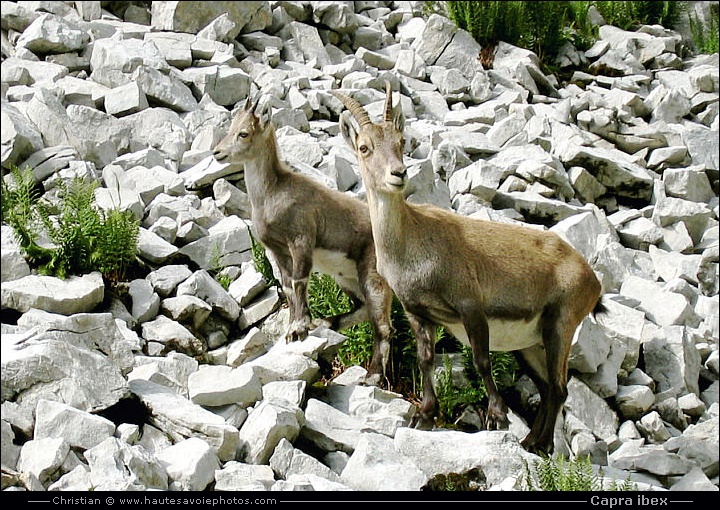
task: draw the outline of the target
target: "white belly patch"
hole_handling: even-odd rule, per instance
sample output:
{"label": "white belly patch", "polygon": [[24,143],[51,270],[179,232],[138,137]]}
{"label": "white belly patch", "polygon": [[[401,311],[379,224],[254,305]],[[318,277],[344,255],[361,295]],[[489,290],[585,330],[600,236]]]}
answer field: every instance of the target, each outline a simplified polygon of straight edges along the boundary
{"label": "white belly patch", "polygon": [[[529,321],[521,320],[512,320],[488,319],[490,342],[490,351],[509,351],[520,350],[542,342],[542,338],[538,326],[540,315],[538,314]],[[461,323],[445,324],[445,327],[459,340],[465,345],[469,345],[469,340],[465,329]]]}
{"label": "white belly patch", "polygon": [[313,271],[328,274],[334,277],[338,283],[356,290],[358,277],[357,268],[355,262],[347,257],[345,253],[318,248],[313,251]]}

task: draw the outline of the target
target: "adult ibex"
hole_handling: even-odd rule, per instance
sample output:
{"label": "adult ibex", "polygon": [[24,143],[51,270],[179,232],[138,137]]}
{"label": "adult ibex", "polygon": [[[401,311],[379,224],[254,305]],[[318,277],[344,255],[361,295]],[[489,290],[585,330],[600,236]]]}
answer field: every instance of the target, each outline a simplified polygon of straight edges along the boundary
{"label": "adult ibex", "polygon": [[392,107],[392,88],[387,84],[383,122],[375,125],[358,101],[342,93],[332,92],[349,110],[357,125],[344,113],[340,119],[341,132],[358,156],[360,173],[366,187],[379,271],[386,279],[403,305],[417,340],[418,360],[423,379],[423,400],[413,426],[432,429],[438,406],[433,383],[435,325],[443,325],[458,339],[471,346],[474,362],[486,387],[488,396],[486,428],[507,428],[507,408],[495,385],[491,373],[490,351],[519,351],[541,395],[541,404],[529,434],[521,441],[526,450],[551,453],[553,446],[553,432],[558,414],[567,396],[568,357],[574,332],[581,321],[592,311],[600,312],[601,285],[590,267],[580,254],[555,234],[515,225],[473,219],[433,206],[406,203],[404,193],[408,180],[403,158],[403,137],[404,119],[400,105]]}
{"label": "adult ibex", "polygon": [[[375,341],[367,382],[376,383],[385,375],[390,350],[392,290],[376,270],[376,257],[367,205],[359,200],[327,187],[304,175],[295,172],[279,158],[274,125],[271,121],[269,107],[256,114],[259,103],[248,98],[232,121],[228,134],[213,149],[217,161],[243,164],[245,181],[251,205],[251,220],[260,240],[273,256],[281,273],[281,283],[289,305],[291,321],[286,336],[287,341],[303,340],[312,326],[323,325],[336,329],[341,329],[369,319],[374,329]],[[309,277],[313,269],[331,275],[351,299],[354,309],[348,313],[313,322],[307,299]]]}

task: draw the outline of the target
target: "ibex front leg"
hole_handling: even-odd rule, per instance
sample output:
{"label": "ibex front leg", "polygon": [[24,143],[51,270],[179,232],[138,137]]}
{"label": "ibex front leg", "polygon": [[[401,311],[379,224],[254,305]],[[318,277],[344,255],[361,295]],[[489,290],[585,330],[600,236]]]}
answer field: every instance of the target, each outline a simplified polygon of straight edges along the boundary
{"label": "ibex front leg", "polygon": [[490,343],[488,322],[483,313],[474,309],[463,315],[463,322],[472,350],[474,364],[484,383],[488,397],[488,406],[485,425],[488,430],[494,430],[507,429],[509,425],[507,414],[507,407],[499,393],[492,376],[489,343]]}
{"label": "ibex front leg", "polygon": [[307,293],[310,273],[312,269],[312,255],[308,250],[304,250],[297,244],[291,244],[289,248],[289,253],[285,256],[277,257],[282,275],[284,291],[287,299],[290,312],[290,323],[285,342],[299,341],[304,340],[307,336],[311,322],[311,314],[307,299]]}
{"label": "ibex front leg", "polygon": [[434,344],[436,328],[434,324],[419,316],[406,311],[407,318],[416,337],[418,362],[423,384],[423,397],[420,409],[413,417],[410,426],[416,428],[424,430],[431,430],[435,424],[434,420],[438,412],[439,406],[433,383],[434,361]]}

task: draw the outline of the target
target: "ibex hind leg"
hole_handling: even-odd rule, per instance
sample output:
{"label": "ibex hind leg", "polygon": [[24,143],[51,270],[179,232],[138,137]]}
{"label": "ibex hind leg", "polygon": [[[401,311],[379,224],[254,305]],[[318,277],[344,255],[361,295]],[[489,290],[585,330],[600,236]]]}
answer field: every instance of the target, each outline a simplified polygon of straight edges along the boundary
{"label": "ibex hind leg", "polygon": [[307,336],[311,325],[311,315],[307,297],[307,293],[310,273],[312,266],[312,258],[302,247],[302,243],[289,245],[290,267],[288,267],[288,257],[275,257],[280,266],[290,311],[290,323],[286,337],[287,342],[304,340]]}
{"label": "ibex hind leg", "polygon": [[528,374],[537,388],[540,396],[540,403],[535,411],[531,432],[521,442],[527,451],[535,451],[535,446],[541,422],[545,420],[544,406],[547,401],[547,393],[548,389],[547,380],[546,357],[545,350],[542,344],[537,344],[519,351],[517,358],[521,366],[523,372]]}
{"label": "ibex hind leg", "polygon": [[374,338],[373,355],[368,370],[368,375],[365,382],[370,385],[379,385],[383,382],[388,389],[392,389],[392,384],[390,374],[391,369],[389,361],[391,348],[391,338],[394,332],[391,319],[393,295],[392,291],[387,283],[379,274],[373,272],[365,278],[364,289],[365,302],[369,313],[369,319],[372,325]]}
{"label": "ibex hind leg", "polygon": [[532,452],[551,454],[554,448],[554,434],[555,426],[558,416],[567,397],[567,364],[574,328],[555,311],[551,309],[543,315],[542,330],[543,346],[535,346],[521,351],[523,359],[531,369],[530,374],[536,384],[540,393],[541,402],[530,432],[522,442],[523,447]]}
{"label": "ibex hind leg", "polygon": [[364,383],[368,385],[380,385],[384,380],[389,386],[388,369],[390,350],[390,341],[393,331],[391,320],[392,292],[383,279],[376,274],[375,278],[366,279],[362,289],[362,299],[356,295],[358,285],[356,281],[349,285],[341,279],[339,283],[344,292],[348,295],[352,303],[352,308],[349,312],[329,317],[321,318],[313,320],[313,326],[321,326],[337,331],[341,331],[361,323],[369,321],[372,325],[374,342],[372,357]]}
{"label": "ibex hind leg", "polygon": [[[298,299],[294,287],[293,280],[291,275],[292,269],[292,261],[289,254],[282,254],[276,251],[273,256],[280,271],[280,281],[282,289],[282,297],[286,301],[289,311],[290,319],[290,323],[285,334],[285,341],[290,342],[295,340],[304,338],[303,334],[307,334],[307,326],[302,318],[302,304],[298,304]],[[307,322],[309,325],[309,316]]]}

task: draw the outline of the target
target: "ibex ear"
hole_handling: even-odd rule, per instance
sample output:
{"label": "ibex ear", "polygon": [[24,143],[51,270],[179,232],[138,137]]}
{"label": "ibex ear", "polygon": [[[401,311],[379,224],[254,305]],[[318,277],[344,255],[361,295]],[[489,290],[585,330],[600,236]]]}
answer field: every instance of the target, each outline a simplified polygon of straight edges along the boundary
{"label": "ibex ear", "polygon": [[358,130],[352,119],[350,112],[344,110],[339,117],[339,126],[343,137],[353,150],[357,150],[357,144]]}
{"label": "ibex ear", "polygon": [[405,124],[405,119],[403,114],[401,101],[398,101],[396,105],[393,108],[392,113],[392,117],[393,125],[401,132],[403,132]]}
{"label": "ibex ear", "polygon": [[259,112],[256,114],[259,120],[261,130],[264,130],[270,125],[272,117],[272,107],[269,100],[262,102],[258,109]]}

